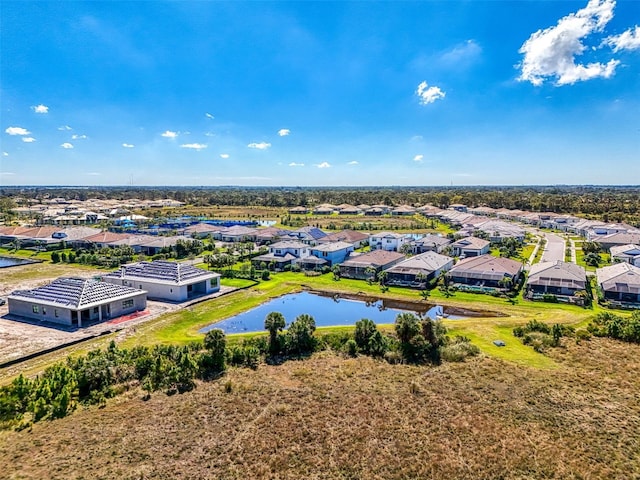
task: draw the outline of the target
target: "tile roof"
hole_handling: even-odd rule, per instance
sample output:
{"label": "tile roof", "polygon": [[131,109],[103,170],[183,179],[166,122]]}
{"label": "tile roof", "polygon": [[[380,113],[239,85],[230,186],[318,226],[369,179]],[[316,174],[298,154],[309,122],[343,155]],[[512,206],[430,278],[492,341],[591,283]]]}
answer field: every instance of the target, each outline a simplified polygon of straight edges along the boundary
{"label": "tile roof", "polygon": [[350,256],[347,261],[342,263],[343,266],[360,267],[368,265],[380,266],[384,266],[394,262],[398,262],[406,257],[402,254],[397,252],[381,250],[376,250],[356,256]]}
{"label": "tile roof", "polygon": [[346,242],[339,241],[337,242],[325,243],[311,248],[312,251],[327,252],[334,252],[347,249],[353,249],[353,244]]}
{"label": "tile roof", "polygon": [[597,282],[604,291],[612,291],[624,293],[631,293],[640,294],[640,268],[627,263],[619,263],[609,266],[596,269]]}
{"label": "tile roof", "polygon": [[341,231],[332,233],[320,239],[320,243],[324,243],[340,241],[348,242],[353,243],[363,241],[368,239],[369,235],[365,233],[352,230],[343,230]]}
{"label": "tile roof", "polygon": [[132,278],[143,279],[149,281],[156,281],[164,283],[181,284],[190,283],[194,280],[201,281],[218,275],[218,274],[206,271],[188,264],[176,262],[164,261],[157,260],[150,262],[141,262],[124,265],[118,270],[105,275],[105,277],[127,279]]}
{"label": "tile roof", "polygon": [[511,259],[499,257],[495,257],[488,254],[478,256],[465,258],[452,267],[450,274],[454,276],[473,278],[492,279],[498,280],[507,275],[514,277],[521,271],[523,267],[522,263]]}
{"label": "tile roof", "polygon": [[552,262],[543,262],[531,265],[527,281],[528,285],[536,285],[553,286],[584,289],[587,281],[585,268],[569,262],[557,261]]}
{"label": "tile roof", "polygon": [[409,273],[414,271],[431,272],[441,269],[454,260],[450,257],[430,251],[409,258],[400,262],[389,269],[387,271],[391,273]]}
{"label": "tile roof", "polygon": [[475,237],[470,236],[457,241],[451,244],[452,247],[456,247],[466,249],[477,249],[479,250],[484,248],[489,245],[491,245],[489,241]]}
{"label": "tile roof", "polygon": [[62,306],[74,309],[80,309],[113,301],[119,299],[138,295],[147,292],[129,287],[99,281],[92,279],[61,277],[46,285],[29,290],[16,290],[9,296],[17,299]]}

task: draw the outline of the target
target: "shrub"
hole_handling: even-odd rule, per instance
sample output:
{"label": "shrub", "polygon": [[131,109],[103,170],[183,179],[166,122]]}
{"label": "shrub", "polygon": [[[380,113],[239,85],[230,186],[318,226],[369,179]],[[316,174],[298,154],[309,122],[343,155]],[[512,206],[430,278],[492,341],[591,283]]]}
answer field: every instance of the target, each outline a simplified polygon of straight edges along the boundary
{"label": "shrub", "polygon": [[264,281],[270,280],[270,274],[269,270],[265,269],[263,269],[261,275],[261,279]]}
{"label": "shrub", "polygon": [[355,342],[360,351],[366,354],[370,354],[370,341],[373,335],[377,330],[377,326],[373,321],[369,319],[364,318],[357,321],[355,325],[355,329],[354,336]]}
{"label": "shrub", "polygon": [[588,330],[584,329],[579,329],[575,331],[575,335],[576,343],[580,344],[579,343],[584,340],[588,341],[591,339],[591,335]]}
{"label": "shrub", "polygon": [[384,358],[388,363],[393,364],[398,364],[402,363],[403,359],[403,357],[401,353],[397,351],[388,351],[384,354]]}
{"label": "shrub", "polygon": [[459,336],[455,338],[453,342],[445,346],[441,350],[441,356],[445,361],[454,362],[463,362],[467,357],[477,356],[480,352],[479,348],[470,342],[468,338]]}
{"label": "shrub", "polygon": [[355,340],[354,339],[350,339],[346,342],[345,346],[345,350],[348,355],[352,357],[356,357],[358,352],[358,346]]}

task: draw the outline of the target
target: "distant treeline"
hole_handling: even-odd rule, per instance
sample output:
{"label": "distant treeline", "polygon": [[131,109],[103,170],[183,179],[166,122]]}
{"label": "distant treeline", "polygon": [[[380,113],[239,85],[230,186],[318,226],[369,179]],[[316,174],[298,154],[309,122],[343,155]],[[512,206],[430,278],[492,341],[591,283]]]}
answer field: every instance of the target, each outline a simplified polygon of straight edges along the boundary
{"label": "distant treeline", "polygon": [[125,186],[117,187],[0,187],[0,198],[30,198],[41,199],[61,197],[69,199],[85,200],[89,198],[108,199],[132,199],[153,200],[169,198],[197,206],[264,206],[275,207],[312,206],[323,203],[342,204],[379,204],[396,205],[407,204],[416,205],[430,204],[445,208],[452,204],[461,203],[472,207],[484,205],[490,207],[577,214],[597,217],[607,221],[623,221],[640,222],[640,186],[542,186],[412,187],[148,187]]}

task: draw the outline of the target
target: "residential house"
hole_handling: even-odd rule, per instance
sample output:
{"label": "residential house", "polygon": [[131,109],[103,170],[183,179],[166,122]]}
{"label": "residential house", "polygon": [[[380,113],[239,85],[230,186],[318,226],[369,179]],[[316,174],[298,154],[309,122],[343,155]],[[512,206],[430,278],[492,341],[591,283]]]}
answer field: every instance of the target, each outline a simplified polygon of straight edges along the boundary
{"label": "residential house", "polygon": [[312,247],[311,248],[311,255],[326,261],[329,267],[343,262],[354,250],[353,244],[346,242],[339,241],[337,242],[325,243]]}
{"label": "residential house", "polygon": [[255,241],[257,233],[257,229],[240,225],[234,225],[222,229],[213,235],[214,239],[226,242],[251,242]]}
{"label": "residential house", "polygon": [[309,213],[309,209],[307,207],[301,206],[296,206],[298,207],[293,207],[288,210],[289,214],[298,215],[304,215]]}
{"label": "residential house", "polygon": [[615,233],[599,237],[595,241],[600,244],[602,249],[608,252],[612,247],[632,244],[635,245],[640,245],[640,233]]}
{"label": "residential house", "polygon": [[640,267],[640,245],[629,244],[629,245],[618,246],[614,246],[610,248],[612,262],[616,263],[623,262],[631,264]]}
{"label": "residential house", "polygon": [[141,262],[124,265],[118,270],[102,276],[105,282],[136,288],[147,291],[149,299],[166,300],[176,302],[182,302],[195,297],[211,294],[220,290],[220,274],[208,271],[183,263],[156,260],[152,262]]}
{"label": "residential house", "polygon": [[430,251],[440,253],[452,242],[449,238],[431,234],[429,234],[410,242],[412,253],[419,254]]}
{"label": "residential house", "polygon": [[48,284],[29,290],[17,290],[10,294],[8,298],[9,314],[30,319],[55,323],[69,326],[82,327],[91,322],[101,321],[118,317],[146,309],[147,292],[135,288],[98,281],[93,279],[73,278],[64,278],[59,278]]}
{"label": "residential house", "polygon": [[290,232],[289,230],[285,230],[275,227],[269,227],[261,229],[257,229],[256,234],[256,240],[255,240],[258,245],[264,245],[272,243],[282,238],[287,236]]}
{"label": "residential house", "polygon": [[597,283],[605,298],[615,304],[619,302],[623,306],[640,308],[640,267],[623,262],[609,266],[600,268],[596,270]]}
{"label": "residential house", "polygon": [[290,231],[288,234],[289,239],[301,242],[306,244],[310,246],[316,246],[321,239],[327,236],[327,234],[318,228],[309,226],[303,227],[293,231]]}
{"label": "residential house", "polygon": [[258,268],[263,262],[272,269],[277,270],[283,270],[285,266],[294,264],[311,255],[310,246],[302,242],[291,240],[284,240],[269,245],[269,252],[255,257],[251,261],[254,266]]}
{"label": "residential house", "polygon": [[185,236],[202,239],[210,236],[213,238],[215,234],[224,230],[224,227],[217,226],[206,223],[196,223],[198,224],[191,225],[185,228],[182,232]]}
{"label": "residential house", "polygon": [[480,238],[470,236],[454,242],[450,245],[452,255],[462,258],[475,257],[487,254],[490,249],[490,242]]}
{"label": "residential house", "polygon": [[460,261],[451,268],[447,274],[447,277],[450,282],[460,288],[470,290],[483,290],[508,289],[519,282],[523,269],[522,263],[508,258],[496,257],[486,254],[478,256],[470,256]]}
{"label": "residential house", "polygon": [[340,275],[346,278],[362,279],[366,280],[370,278],[373,272],[376,275],[381,271],[389,268],[406,258],[403,254],[391,251],[381,250],[375,250],[370,252],[358,255],[352,255],[340,265]]}
{"label": "residential house", "polygon": [[401,251],[402,246],[410,242],[410,238],[402,234],[391,232],[381,232],[370,235],[369,243],[371,250],[380,250],[380,249],[388,251]]}
{"label": "residential house", "polygon": [[408,205],[401,205],[391,210],[391,215],[396,216],[411,216],[417,213],[416,209]]}
{"label": "residential house", "polygon": [[543,262],[535,264],[530,267],[527,283],[527,293],[535,296],[537,294],[549,294],[557,296],[573,296],[579,291],[587,290],[588,281],[584,267],[569,262],[557,261],[551,262]]}
{"label": "residential house", "polygon": [[428,282],[438,277],[441,273],[450,270],[453,265],[453,258],[430,251],[406,259],[385,270],[387,275],[385,284],[394,285],[424,288]]}
{"label": "residential house", "polygon": [[351,243],[355,249],[361,248],[368,243],[369,239],[369,234],[357,231],[351,230],[343,230],[338,232],[332,233],[318,240],[318,244],[322,244],[334,242],[344,242]]}

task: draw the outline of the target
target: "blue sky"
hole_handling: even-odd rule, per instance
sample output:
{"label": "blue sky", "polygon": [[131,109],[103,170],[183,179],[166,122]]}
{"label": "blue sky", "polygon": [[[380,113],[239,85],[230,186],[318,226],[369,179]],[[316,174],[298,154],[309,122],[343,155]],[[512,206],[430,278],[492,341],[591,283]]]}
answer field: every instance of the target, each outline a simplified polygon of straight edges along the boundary
{"label": "blue sky", "polygon": [[409,185],[634,184],[640,183],[640,2],[634,0],[532,1],[354,2],[36,2],[3,0],[0,4],[0,124],[1,128],[0,185],[50,184],[75,185]]}

